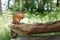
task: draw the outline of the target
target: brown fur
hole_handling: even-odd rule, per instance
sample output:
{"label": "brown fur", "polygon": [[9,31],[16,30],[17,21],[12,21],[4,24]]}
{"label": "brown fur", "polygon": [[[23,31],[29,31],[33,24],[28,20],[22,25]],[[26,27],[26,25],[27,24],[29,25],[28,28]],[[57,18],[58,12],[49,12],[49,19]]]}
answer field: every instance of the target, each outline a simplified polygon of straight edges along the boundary
{"label": "brown fur", "polygon": [[13,23],[15,24],[19,24],[21,19],[25,18],[24,17],[24,14],[22,12],[18,12],[14,15],[13,16]]}

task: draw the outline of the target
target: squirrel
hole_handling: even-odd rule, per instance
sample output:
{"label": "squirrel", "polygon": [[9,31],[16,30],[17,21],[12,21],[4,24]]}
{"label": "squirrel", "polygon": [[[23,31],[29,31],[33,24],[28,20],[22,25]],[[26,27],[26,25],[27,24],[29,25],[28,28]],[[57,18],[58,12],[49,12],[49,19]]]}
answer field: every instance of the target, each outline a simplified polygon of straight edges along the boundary
{"label": "squirrel", "polygon": [[17,13],[13,15],[13,23],[15,24],[19,24],[21,19],[25,18],[24,17],[24,13],[19,11]]}

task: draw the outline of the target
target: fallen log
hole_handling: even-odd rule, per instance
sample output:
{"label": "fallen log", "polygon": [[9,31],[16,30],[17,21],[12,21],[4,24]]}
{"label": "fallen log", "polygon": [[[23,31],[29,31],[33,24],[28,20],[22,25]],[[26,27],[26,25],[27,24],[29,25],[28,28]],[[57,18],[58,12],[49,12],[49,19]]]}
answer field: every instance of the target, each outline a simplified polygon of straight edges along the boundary
{"label": "fallen log", "polygon": [[15,32],[15,33],[26,34],[34,34],[45,33],[56,32],[60,32],[60,21],[55,21],[57,22],[46,23],[42,23],[30,24],[21,23],[19,24],[13,24],[10,26],[11,30]]}

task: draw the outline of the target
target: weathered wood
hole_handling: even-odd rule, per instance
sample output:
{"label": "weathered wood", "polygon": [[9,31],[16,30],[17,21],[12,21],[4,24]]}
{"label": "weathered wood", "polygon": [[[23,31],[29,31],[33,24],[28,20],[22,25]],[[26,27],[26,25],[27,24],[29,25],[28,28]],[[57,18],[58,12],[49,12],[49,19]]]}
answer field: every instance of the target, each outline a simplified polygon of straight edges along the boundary
{"label": "weathered wood", "polygon": [[17,32],[15,33],[26,34],[36,34],[43,33],[56,32],[60,32],[60,21],[56,21],[56,22],[47,23],[43,23],[31,24],[26,24],[22,23],[18,24],[13,24],[10,26],[12,31]]}

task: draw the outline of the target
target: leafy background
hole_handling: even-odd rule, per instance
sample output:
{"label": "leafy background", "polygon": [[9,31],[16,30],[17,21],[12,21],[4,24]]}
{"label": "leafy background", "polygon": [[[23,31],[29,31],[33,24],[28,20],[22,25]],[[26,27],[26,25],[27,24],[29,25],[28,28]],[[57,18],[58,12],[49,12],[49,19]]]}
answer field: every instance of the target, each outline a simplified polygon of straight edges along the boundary
{"label": "leafy background", "polygon": [[[48,9],[46,13],[39,12],[39,10],[36,12],[37,9],[33,7],[35,6],[33,6],[34,4],[35,3],[31,4],[32,10],[30,11],[27,10],[29,9],[25,7],[25,3],[23,6],[23,7],[25,14],[25,18],[21,20],[21,22],[26,23],[32,23],[30,24],[34,23],[38,23],[36,22],[41,23],[43,23],[56,21],[60,20],[60,7],[56,7],[56,5],[54,3],[53,6],[56,10],[54,11],[48,12]],[[12,7],[6,6],[6,10],[7,9],[5,12],[1,12],[0,17],[0,40],[10,40],[11,38],[11,32],[8,25],[10,25],[12,22],[12,18],[13,14],[15,14],[19,8],[19,1],[17,0],[15,1],[15,5],[11,6]],[[59,35],[60,33],[60,32],[54,32],[56,33],[52,32],[54,33],[50,33],[38,34],[33,34],[29,36],[47,36]],[[27,36],[29,35],[21,35],[18,37]],[[47,3],[51,1],[52,0],[48,1],[44,2],[46,3],[47,2]],[[42,5],[42,4],[41,3],[41,5]],[[52,5],[51,4],[51,6],[52,6]]]}

